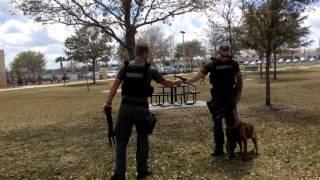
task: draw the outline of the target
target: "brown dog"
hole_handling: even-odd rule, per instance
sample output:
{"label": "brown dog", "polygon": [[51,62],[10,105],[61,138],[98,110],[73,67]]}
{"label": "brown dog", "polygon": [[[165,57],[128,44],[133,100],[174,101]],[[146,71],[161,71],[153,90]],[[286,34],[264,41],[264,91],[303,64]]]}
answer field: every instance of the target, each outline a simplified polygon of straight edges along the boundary
{"label": "brown dog", "polygon": [[257,155],[258,153],[257,136],[254,127],[250,123],[246,123],[242,121],[238,120],[236,129],[236,140],[240,147],[240,152],[242,152],[242,143],[244,146],[244,153],[246,156],[247,152],[247,140],[250,139],[251,139],[254,144],[256,152]]}

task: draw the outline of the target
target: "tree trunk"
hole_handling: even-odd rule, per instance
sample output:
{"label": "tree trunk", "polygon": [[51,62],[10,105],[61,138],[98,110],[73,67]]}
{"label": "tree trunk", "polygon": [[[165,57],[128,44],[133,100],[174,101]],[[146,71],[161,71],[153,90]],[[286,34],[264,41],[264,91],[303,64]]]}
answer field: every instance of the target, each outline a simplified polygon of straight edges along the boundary
{"label": "tree trunk", "polygon": [[193,72],[193,56],[191,59],[191,72]]}
{"label": "tree trunk", "polygon": [[96,70],[95,71],[96,65],[96,61],[94,60],[93,59],[92,64],[93,72],[92,70],[93,73],[92,74],[93,84],[96,84],[96,78],[95,74]]}
{"label": "tree trunk", "polygon": [[231,27],[232,29],[231,25],[231,21],[229,19],[228,24],[228,30],[229,36],[230,50],[231,57],[235,56],[234,55],[234,49],[233,40],[232,31]]}
{"label": "tree trunk", "polygon": [[265,73],[266,79],[266,102],[265,102],[267,106],[271,106],[271,97],[270,82],[270,65],[271,55],[271,51],[270,51],[266,53],[266,75]]}
{"label": "tree trunk", "polygon": [[127,45],[126,49],[128,53],[129,57],[129,60],[134,60],[135,58],[135,33],[136,33],[134,28],[129,28],[126,32],[125,41],[126,47]]}
{"label": "tree trunk", "polygon": [[259,58],[260,62],[260,78],[263,78],[263,68],[262,57],[260,54]]}
{"label": "tree trunk", "polygon": [[274,53],[274,68],[273,66],[274,72],[274,80],[278,79],[277,78],[277,69],[276,71],[277,66],[277,62],[276,57],[277,59],[276,53]]}

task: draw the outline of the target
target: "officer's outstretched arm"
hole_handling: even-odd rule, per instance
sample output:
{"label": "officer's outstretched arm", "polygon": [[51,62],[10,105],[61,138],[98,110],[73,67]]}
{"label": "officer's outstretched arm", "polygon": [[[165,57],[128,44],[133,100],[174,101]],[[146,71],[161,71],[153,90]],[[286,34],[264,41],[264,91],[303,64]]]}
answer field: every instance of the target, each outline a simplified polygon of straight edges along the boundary
{"label": "officer's outstretched arm", "polygon": [[118,89],[122,82],[121,80],[117,79],[116,79],[113,84],[110,90],[110,92],[107,100],[106,103],[107,104],[111,105],[112,102],[116,94]]}
{"label": "officer's outstretched arm", "polygon": [[177,80],[172,80],[164,79],[159,83],[166,87],[171,87],[176,85],[180,85],[182,82],[183,81],[179,79]]}
{"label": "officer's outstretched arm", "polygon": [[186,83],[191,83],[196,82],[201,79],[205,77],[205,74],[201,73],[203,72],[199,72],[191,78],[186,80]]}

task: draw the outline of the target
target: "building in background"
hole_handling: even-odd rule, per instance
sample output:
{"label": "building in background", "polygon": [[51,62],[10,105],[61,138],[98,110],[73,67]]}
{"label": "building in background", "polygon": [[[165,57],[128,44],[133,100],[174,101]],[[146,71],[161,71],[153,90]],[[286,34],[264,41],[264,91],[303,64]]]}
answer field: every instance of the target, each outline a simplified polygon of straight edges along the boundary
{"label": "building in background", "polygon": [[6,72],[5,63],[4,50],[0,50],[0,88],[3,87],[7,87],[7,83]]}

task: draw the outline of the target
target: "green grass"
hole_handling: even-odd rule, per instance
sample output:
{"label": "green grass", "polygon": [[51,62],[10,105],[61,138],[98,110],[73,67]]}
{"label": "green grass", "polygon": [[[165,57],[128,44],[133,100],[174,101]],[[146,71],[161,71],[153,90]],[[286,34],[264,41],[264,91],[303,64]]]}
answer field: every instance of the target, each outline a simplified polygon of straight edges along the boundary
{"label": "green grass", "polygon": [[[320,61],[315,61],[313,62],[307,62],[291,63],[277,63],[276,67],[279,68],[293,68],[293,69],[298,67],[301,66],[311,66],[320,65]],[[243,70],[246,68],[244,67],[249,65],[247,65],[240,65],[240,69]],[[257,68],[260,68],[260,64],[259,64],[254,65],[259,67]],[[271,68],[273,68],[273,63],[271,63]],[[263,64],[263,69],[265,69],[265,64]]]}
{"label": "green grass", "polygon": [[[242,120],[254,124],[257,130],[260,155],[256,156],[251,153],[246,161],[238,157],[230,161],[223,158],[213,158],[209,156],[212,150],[212,121],[207,109],[203,108],[157,111],[159,119],[156,129],[150,140],[150,164],[154,172],[153,179],[259,179],[298,179],[302,177],[320,177],[320,171],[320,118],[320,95],[320,69],[313,69],[313,71],[285,72],[279,73],[279,80],[272,82],[272,101],[274,105],[272,109],[266,108],[264,104],[265,84],[255,75],[248,75],[247,79],[254,79],[245,82],[242,101],[239,105],[239,113]],[[109,88],[111,84],[101,83],[93,86],[89,92],[84,85],[23,90],[0,93],[0,179],[106,179],[112,174],[114,157],[113,150],[107,145],[105,120],[101,108],[107,94],[100,93]],[[135,131],[128,146],[128,179],[134,179],[135,173]],[[207,77],[206,85],[200,85],[196,83],[201,92],[200,99],[209,100],[209,85]],[[120,95],[117,95],[114,105],[114,118],[116,118],[119,105]],[[249,151],[254,147],[249,142]]]}

